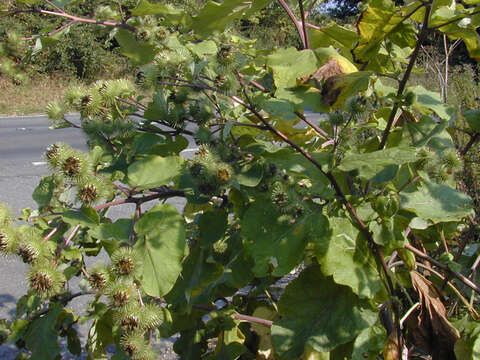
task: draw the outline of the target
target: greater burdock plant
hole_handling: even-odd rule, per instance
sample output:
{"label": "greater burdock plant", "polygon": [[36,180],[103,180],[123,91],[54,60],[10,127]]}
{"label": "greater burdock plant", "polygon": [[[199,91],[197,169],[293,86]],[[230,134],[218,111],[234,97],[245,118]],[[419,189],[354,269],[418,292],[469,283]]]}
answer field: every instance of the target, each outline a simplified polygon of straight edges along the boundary
{"label": "greater burdock plant", "polygon": [[[137,85],[142,87],[142,94],[127,80],[100,81],[87,88],[77,87],[67,92],[64,100],[46,109],[56,127],[72,126],[85,133],[91,150],[88,155],[56,142],[44,153],[53,173],[43,178],[33,195],[40,209],[22,212],[21,227],[0,207],[0,252],[19,257],[30,266],[28,277],[29,291],[19,302],[16,318],[2,324],[2,339],[12,341],[37,360],[62,357],[58,337],[66,337],[69,351],[77,356],[84,350],[90,359],[105,357],[107,345],[115,344],[115,358],[150,359],[158,357],[151,345],[159,338],[178,334],[174,349],[182,359],[398,359],[402,358],[471,359],[478,357],[479,326],[477,273],[478,261],[478,215],[472,209],[472,200],[458,188],[458,173],[480,137],[480,111],[460,109],[469,129],[455,127],[457,111],[444,103],[438,94],[408,83],[422,46],[429,32],[438,32],[463,41],[473,59],[479,59],[480,47],[477,32],[479,5],[474,2],[405,1],[401,6],[385,0],[368,1],[355,27],[332,24],[320,27],[307,21],[315,1],[279,2],[297,30],[303,48],[264,49],[227,29],[230,22],[248,17],[271,4],[267,0],[206,2],[193,17],[172,6],[142,0],[134,4],[98,9],[95,21],[66,13],[52,2],[31,1],[5,5],[6,16],[24,12],[53,15],[109,27],[122,52],[138,68]],[[74,314],[68,308],[70,301],[79,296],[92,296],[86,316]],[[111,220],[109,208],[133,203],[135,210],[130,217]],[[85,346],[80,345],[74,323],[93,319]],[[85,256],[97,256],[102,249],[110,259],[104,264],[87,267]],[[80,123],[71,122],[63,115],[71,110],[81,113]],[[466,141],[455,148],[451,135],[460,130]],[[80,277],[81,292],[71,292],[70,282]],[[186,204],[178,209],[167,200],[181,197]],[[197,148],[192,156],[183,156],[190,142]],[[7,43],[1,56],[15,56]]]}

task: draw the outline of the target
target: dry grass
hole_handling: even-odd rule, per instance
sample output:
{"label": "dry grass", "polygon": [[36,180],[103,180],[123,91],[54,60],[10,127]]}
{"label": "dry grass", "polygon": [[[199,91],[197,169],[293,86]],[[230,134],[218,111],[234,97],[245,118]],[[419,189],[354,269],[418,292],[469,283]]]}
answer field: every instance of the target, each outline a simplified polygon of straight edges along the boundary
{"label": "dry grass", "polygon": [[50,102],[62,99],[64,93],[67,88],[77,83],[77,81],[68,78],[56,76],[48,77],[41,77],[31,80],[25,84],[17,85],[13,84],[9,79],[0,75],[0,115],[14,115],[37,114],[44,113],[45,106]]}

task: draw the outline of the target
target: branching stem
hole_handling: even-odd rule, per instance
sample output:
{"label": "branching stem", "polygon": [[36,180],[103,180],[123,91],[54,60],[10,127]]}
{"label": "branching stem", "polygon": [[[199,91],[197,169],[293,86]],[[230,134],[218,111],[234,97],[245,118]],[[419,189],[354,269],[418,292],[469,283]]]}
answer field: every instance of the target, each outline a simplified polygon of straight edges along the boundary
{"label": "branching stem", "polygon": [[427,260],[431,263],[448,273],[456,278],[464,284],[472,289],[480,295],[480,288],[468,278],[461,274],[452,270],[446,265],[433,258],[408,243],[404,245],[405,248],[421,258]]}
{"label": "branching stem", "polygon": [[[431,9],[431,1],[425,4],[425,14],[423,23],[418,38],[416,45],[412,54],[406,70],[404,75],[400,81],[396,97],[399,99],[403,93],[406,87],[406,85],[409,79],[420,50],[427,36],[429,30],[428,27],[428,22],[430,17]],[[383,133],[381,141],[378,148],[381,151],[385,146],[397,113],[401,103],[400,100],[397,100],[394,105],[389,117],[386,127]]]}
{"label": "branching stem", "polygon": [[133,32],[137,31],[135,27],[123,23],[115,22],[103,21],[87,18],[80,17],[62,12],[58,12],[46,10],[35,8],[31,8],[29,9],[19,9],[12,11],[8,9],[0,9],[1,12],[5,12],[9,15],[13,15],[23,13],[37,13],[56,16],[63,17],[73,20],[76,22],[88,23],[98,25],[108,26],[113,27],[122,28],[129,31]]}

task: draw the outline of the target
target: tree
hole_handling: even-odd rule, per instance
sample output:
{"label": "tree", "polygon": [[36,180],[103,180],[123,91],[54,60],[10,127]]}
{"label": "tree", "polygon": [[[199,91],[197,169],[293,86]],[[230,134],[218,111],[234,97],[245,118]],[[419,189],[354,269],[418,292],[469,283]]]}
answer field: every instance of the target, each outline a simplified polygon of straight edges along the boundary
{"label": "tree", "polygon": [[[56,126],[80,127],[87,135],[91,151],[86,155],[63,144],[52,144],[44,154],[52,169],[32,194],[39,206],[38,212],[24,211],[22,219],[29,224],[15,227],[13,218],[3,211],[0,244],[3,253],[19,255],[31,268],[28,277],[30,290],[19,302],[16,320],[4,324],[5,338],[29,350],[33,359],[55,358],[61,352],[56,339],[64,336],[73,355],[82,351],[73,325],[82,318],[66,309],[73,297],[94,294],[88,317],[94,320],[86,346],[90,358],[101,358],[108,344],[116,344],[116,358],[155,359],[150,344],[157,337],[180,333],[174,349],[182,359],[250,359],[373,358],[398,359],[407,350],[411,356],[430,354],[433,359],[475,359],[478,351],[477,297],[480,289],[473,279],[479,261],[473,250],[478,242],[476,219],[469,196],[456,189],[455,173],[480,136],[480,111],[466,110],[467,130],[451,127],[454,111],[435,93],[407,84],[422,45],[430,31],[439,31],[454,39],[461,37],[473,59],[478,59],[477,6],[469,8],[429,1],[413,1],[401,6],[385,0],[369,2],[354,30],[334,24],[320,27],[307,21],[313,3],[278,1],[296,28],[303,48],[261,49],[253,41],[229,32],[232,21],[248,17],[269,5],[269,1],[207,2],[194,17],[172,6],[141,0],[128,16],[94,20],[49,10],[49,14],[110,27],[123,53],[139,68],[138,82],[153,96],[145,99],[127,80],[101,81],[88,88],[73,88],[66,94],[64,103],[51,103],[46,111]],[[111,222],[108,208],[134,203],[136,210],[131,217]],[[87,268],[83,257],[98,254],[102,248],[110,255],[110,263]],[[23,6],[4,9],[7,14],[22,12],[48,14],[29,1]],[[191,161],[179,156],[192,136],[199,148]],[[449,131],[465,131],[469,137],[457,152],[451,139]],[[70,108],[81,112],[81,125],[70,123],[63,115]],[[82,292],[70,293],[66,285],[74,277],[82,278]],[[181,213],[165,200],[180,196],[187,201]],[[275,284],[295,270],[298,275],[282,290]],[[324,114],[318,121],[304,116],[307,107]],[[16,54],[8,43],[2,55]],[[145,212],[145,203],[155,204]]]}

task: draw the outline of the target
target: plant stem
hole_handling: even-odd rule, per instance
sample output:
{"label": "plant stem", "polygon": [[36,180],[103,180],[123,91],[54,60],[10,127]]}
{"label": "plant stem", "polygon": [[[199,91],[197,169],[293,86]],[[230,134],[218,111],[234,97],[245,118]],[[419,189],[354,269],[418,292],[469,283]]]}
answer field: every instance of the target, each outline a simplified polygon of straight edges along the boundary
{"label": "plant stem", "polygon": [[306,123],[320,135],[320,137],[324,139],[325,140],[331,140],[328,134],[322,129],[314,123],[305,117],[304,115],[297,111],[293,112],[301,119]]}
{"label": "plant stem", "polygon": [[[48,37],[52,36],[73,25],[78,22],[75,20],[73,20],[68,23],[64,25],[63,25],[56,29],[46,34]],[[31,36],[32,37],[22,38],[23,41],[29,41],[35,39],[35,37]]]}
{"label": "plant stem", "polygon": [[60,256],[63,249],[64,249],[69,245],[71,241],[77,233],[80,228],[80,225],[76,225],[68,236],[64,241],[62,245],[58,246],[56,253],[56,255],[57,261]]}
{"label": "plant stem", "polygon": [[303,48],[307,48],[306,44],[306,40],[304,36],[304,32],[301,24],[297,19],[295,15],[288,5],[285,0],[278,0],[280,4],[286,12],[289,17],[294,24],[301,39],[302,40]]}
{"label": "plant stem", "polygon": [[57,6],[55,4],[48,0],[45,0],[45,2],[54,8],[59,12],[61,13],[65,13],[65,11]]}
{"label": "plant stem", "polygon": [[71,127],[76,128],[80,128],[82,127],[74,123],[67,119],[66,118],[65,116],[61,119],[65,122],[71,126]]}
{"label": "plant stem", "polygon": [[[428,33],[428,23],[431,11],[431,2],[425,3],[426,9],[424,19],[416,45],[416,46],[411,56],[404,75],[400,82],[396,97],[400,98],[404,91],[412,71],[422,45],[425,40]],[[389,117],[386,128],[384,130],[380,144],[378,148],[380,150],[384,148],[386,144],[389,135],[397,112],[400,106],[400,100],[397,100],[394,105]]]}
{"label": "plant stem", "polygon": [[463,275],[450,269],[448,266],[431,257],[413,246],[407,243],[404,247],[418,256],[428,261],[450,274],[456,278],[464,284],[472,289],[480,295],[480,288],[473,282]]}
{"label": "plant stem", "polygon": [[158,192],[158,193],[147,196],[139,197],[130,197],[123,199],[113,201],[93,207],[93,209],[97,211],[106,208],[113,206],[130,203],[141,204],[152,200],[159,199],[166,199],[171,197],[182,196],[186,195],[182,190],[178,190],[167,188],[165,188]]}
{"label": "plant stem", "polygon": [[[273,321],[260,318],[247,315],[243,315],[238,313],[234,313],[233,316],[235,319],[242,320],[253,323],[264,325],[269,327],[273,325]],[[198,304],[193,304],[192,307],[196,309],[205,311],[209,312],[218,310],[217,309],[217,308],[213,306]]]}
{"label": "plant stem", "polygon": [[478,319],[480,316],[476,310],[471,306],[467,300],[461,293],[447,278],[443,276],[438,272],[430,267],[424,264],[416,262],[417,266],[421,267],[429,271],[440,279],[444,281],[447,279],[446,283],[447,283],[450,288],[454,291],[457,296],[468,309],[472,315],[473,319]]}
{"label": "plant stem", "polygon": [[13,15],[21,13],[37,13],[51,15],[68,18],[77,22],[88,23],[98,25],[108,26],[113,27],[122,28],[129,31],[135,32],[136,28],[132,26],[123,23],[103,21],[88,18],[84,18],[76,16],[62,12],[57,12],[35,8],[30,9],[19,9],[12,11],[8,9],[0,9],[0,12],[7,12],[7,15]]}
{"label": "plant stem", "polygon": [[[95,294],[96,293],[92,291],[89,291],[85,292],[79,292],[72,294],[69,295],[59,300],[62,305],[66,305],[69,302],[75,298],[80,296],[87,295]],[[44,315],[50,311],[50,307],[45,309],[35,314],[29,318],[28,317],[28,321],[32,321]]]}
{"label": "plant stem", "polygon": [[309,39],[306,24],[306,14],[304,10],[303,4],[303,0],[298,0],[299,7],[301,16],[302,23],[302,27],[304,42],[304,47],[305,49],[309,49],[310,47]]}
{"label": "plant stem", "polygon": [[464,148],[460,153],[463,156],[467,154],[467,153],[472,147],[480,138],[480,133],[475,133],[470,139],[469,141]]}
{"label": "plant stem", "polygon": [[60,225],[56,227],[49,232],[43,239],[43,241],[48,241],[58,230],[61,225]]}

